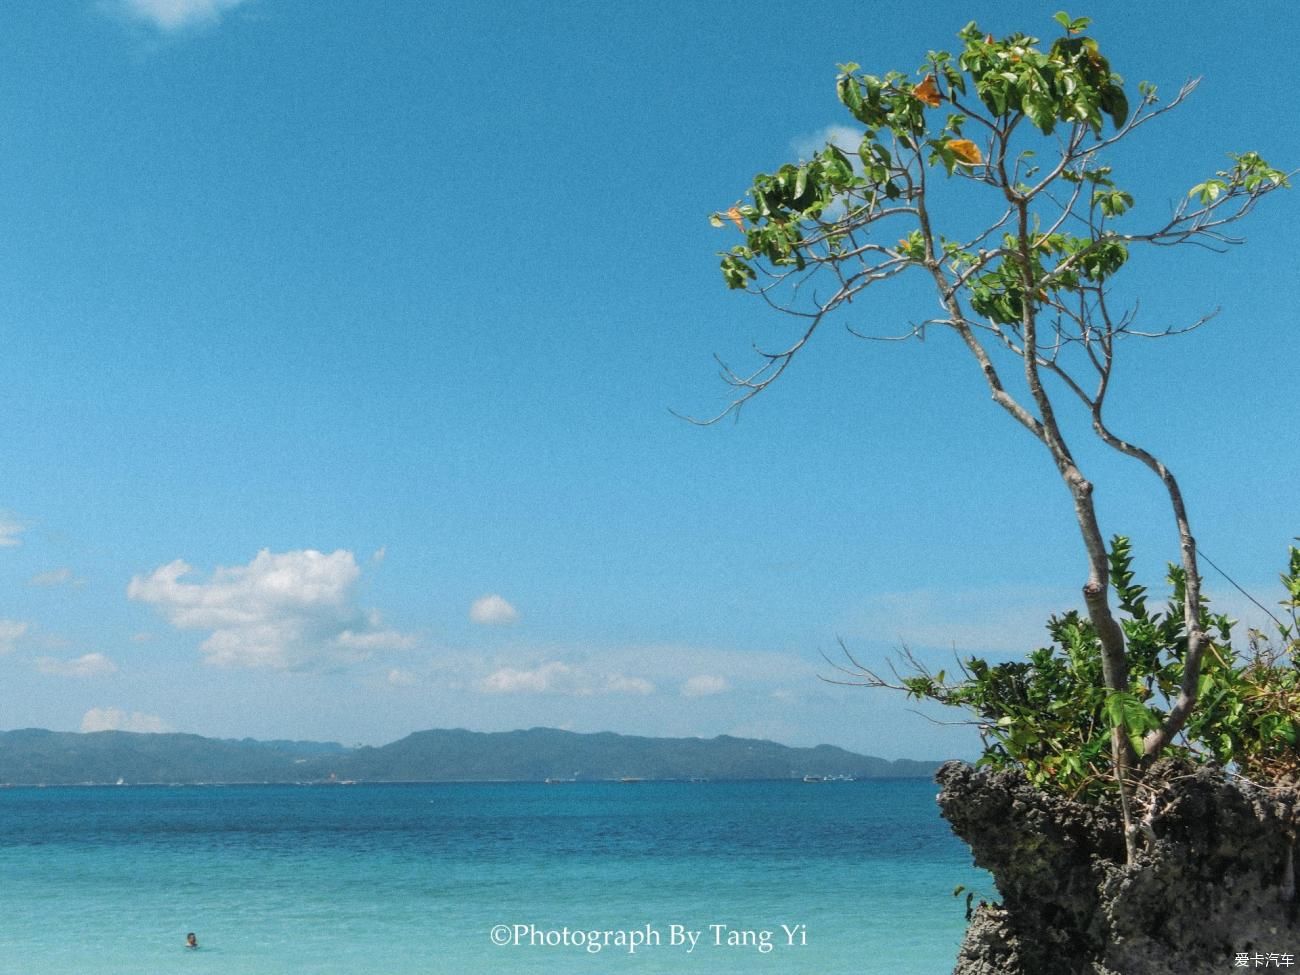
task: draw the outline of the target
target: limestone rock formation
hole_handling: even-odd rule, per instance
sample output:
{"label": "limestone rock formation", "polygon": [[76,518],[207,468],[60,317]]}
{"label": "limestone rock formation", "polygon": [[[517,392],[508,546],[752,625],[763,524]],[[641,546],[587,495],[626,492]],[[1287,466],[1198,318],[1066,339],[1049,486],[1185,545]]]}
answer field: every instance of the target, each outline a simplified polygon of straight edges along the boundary
{"label": "limestone rock formation", "polygon": [[1081,804],[1034,789],[1018,771],[977,770],[963,763],[949,762],[938,772],[940,811],[973,852],[976,864],[991,871],[1002,899],[1001,905],[980,905],[973,914],[953,975],[1220,975],[1239,967],[1244,952],[1247,967],[1300,967],[1300,894],[1297,890],[1297,831],[1300,826],[1300,787],[1291,783],[1265,789],[1241,781],[1214,769],[1166,759],[1155,766],[1133,802],[1145,836],[1136,863],[1126,866],[1118,807]]}

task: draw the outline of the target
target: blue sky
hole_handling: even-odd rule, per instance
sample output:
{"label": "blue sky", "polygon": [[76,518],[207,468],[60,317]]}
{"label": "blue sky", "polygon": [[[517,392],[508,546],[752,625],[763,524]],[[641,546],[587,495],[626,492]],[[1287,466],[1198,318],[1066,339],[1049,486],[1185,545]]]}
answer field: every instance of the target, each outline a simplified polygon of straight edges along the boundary
{"label": "blue sky", "polygon": [[[837,62],[910,70],[972,17],[995,34],[1020,29],[1054,37],[1053,4],[932,3],[901,10],[862,3],[790,4],[323,4],[306,0],[91,0],[6,8],[0,62],[0,399],[0,727],[117,728],[382,743],[427,726],[496,730],[537,725],[661,735],[749,734],[801,745],[828,742],[887,757],[971,755],[973,735],[911,715],[901,699],[819,682],[839,639],[877,663],[903,643],[938,661],[958,650],[1005,653],[1038,644],[1046,614],[1073,606],[1084,569],[1065,493],[1037,446],[989,402],[978,375],[950,341],[874,345],[833,327],[738,421],[699,429],[669,413],[711,414],[727,399],[711,356],[743,364],[752,343],[780,339],[792,325],[722,286],[714,253],[731,242],[706,216],[738,199],[755,171],[777,166],[848,120],[833,96]],[[1134,346],[1113,394],[1115,427],[1158,447],[1183,479],[1203,550],[1268,602],[1297,518],[1295,195],[1277,194],[1243,228],[1251,242],[1223,256],[1177,250],[1134,262],[1128,280],[1153,322],[1187,320],[1221,306],[1216,322],[1183,340]],[[1119,178],[1153,220],[1235,150],[1255,149],[1285,169],[1300,164],[1288,103],[1300,18],[1284,3],[1247,4],[1226,20],[1210,5],[1098,3],[1085,11],[1117,71],[1173,90],[1186,76],[1205,76],[1194,98],[1117,159]],[[1086,447],[1106,529],[1134,535],[1146,575],[1157,580],[1177,541],[1150,475]],[[906,282],[844,324],[887,327],[930,315],[932,297]],[[1248,619],[1248,606],[1211,572],[1219,604]]]}

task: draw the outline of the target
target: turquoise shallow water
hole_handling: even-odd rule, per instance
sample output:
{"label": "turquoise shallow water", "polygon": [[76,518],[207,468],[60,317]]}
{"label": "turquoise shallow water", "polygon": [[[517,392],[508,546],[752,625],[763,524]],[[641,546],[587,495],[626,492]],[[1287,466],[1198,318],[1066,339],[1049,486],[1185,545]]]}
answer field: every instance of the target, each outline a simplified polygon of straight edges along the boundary
{"label": "turquoise shallow water", "polygon": [[[222,975],[510,973],[769,973],[931,975],[950,971],[965,921],[954,885],[991,890],[935,810],[935,785],[922,779],[846,783],[651,783],[65,788],[0,790],[0,974],[11,975],[218,973]],[[594,952],[581,942],[593,931],[634,932],[649,942],[633,952],[615,943]],[[200,951],[181,947],[189,930],[199,933]]]}

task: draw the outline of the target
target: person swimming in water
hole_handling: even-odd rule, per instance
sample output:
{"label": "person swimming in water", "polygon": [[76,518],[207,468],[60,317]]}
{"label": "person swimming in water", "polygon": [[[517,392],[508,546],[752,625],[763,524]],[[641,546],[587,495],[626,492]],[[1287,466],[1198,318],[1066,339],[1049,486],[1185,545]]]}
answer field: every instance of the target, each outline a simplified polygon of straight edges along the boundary
{"label": "person swimming in water", "polygon": [[195,932],[189,932],[186,937],[186,947],[190,949],[197,949],[199,946]]}

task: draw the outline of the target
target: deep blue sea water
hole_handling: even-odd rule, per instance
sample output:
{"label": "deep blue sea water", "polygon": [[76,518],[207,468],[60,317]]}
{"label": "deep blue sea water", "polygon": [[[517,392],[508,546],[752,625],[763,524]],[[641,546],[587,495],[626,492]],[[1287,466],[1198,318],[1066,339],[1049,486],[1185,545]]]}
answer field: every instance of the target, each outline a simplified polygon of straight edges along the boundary
{"label": "deep blue sea water", "polygon": [[[371,975],[514,973],[759,973],[934,975],[951,971],[963,925],[964,899],[951,895],[957,883],[991,893],[990,884],[936,813],[934,784],[924,779],[844,783],[764,782],[45,788],[0,789],[0,974],[12,975],[165,975],[169,973]],[[611,943],[594,952],[582,940],[605,930]],[[634,951],[618,943],[620,930],[648,941]],[[198,952],[182,948],[190,930],[200,937]]]}

